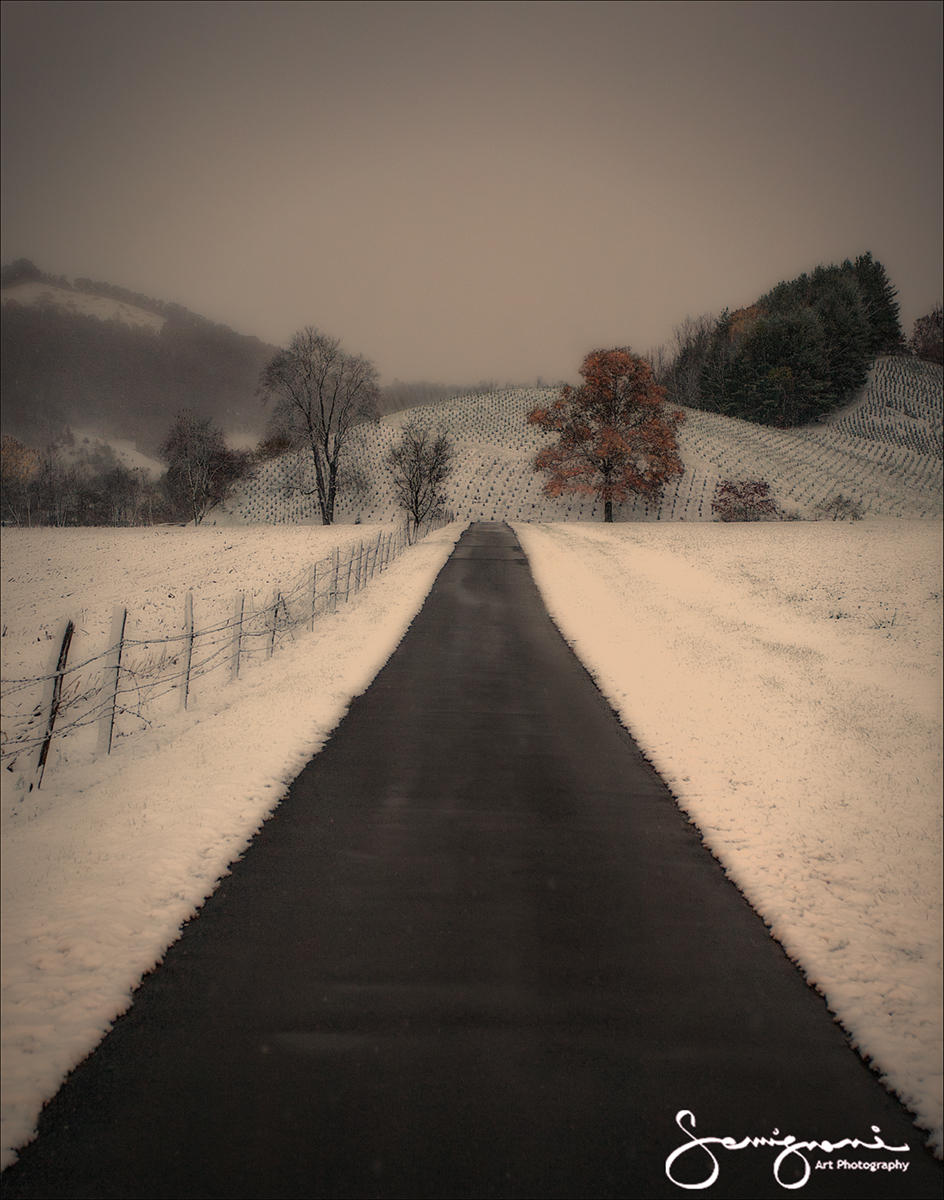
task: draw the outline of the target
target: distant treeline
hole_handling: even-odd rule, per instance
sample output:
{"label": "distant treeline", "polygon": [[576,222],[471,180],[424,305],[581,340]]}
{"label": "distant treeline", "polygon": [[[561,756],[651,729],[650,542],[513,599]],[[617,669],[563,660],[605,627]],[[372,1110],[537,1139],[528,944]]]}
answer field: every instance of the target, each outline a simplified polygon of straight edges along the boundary
{"label": "distant treeline", "polygon": [[109,446],[99,443],[78,444],[70,429],[65,429],[58,442],[37,451],[7,433],[0,438],[0,522],[6,526],[132,526],[180,519],[161,482],[150,479],[145,472],[124,466]]}
{"label": "distant treeline", "polygon": [[32,281],[44,283],[68,291],[95,296],[103,296],[167,319],[171,318],[181,323],[188,323],[212,327],[214,323],[176,303],[158,300],[115,284],[78,277],[71,280],[64,276],[55,276],[45,273],[28,259],[20,259],[0,267],[0,287],[9,287],[20,283]]}
{"label": "distant treeline", "polygon": [[868,253],[839,265],[819,266],[812,272],[778,284],[749,307],[685,321],[677,330],[674,345],[653,355],[656,374],[674,403],[784,428],[808,422],[849,401],[865,383],[869,367],[877,356],[908,353],[901,327],[896,293],[882,265]]}
{"label": "distant treeline", "polygon": [[[163,302],[116,285],[84,278],[73,280],[45,273],[25,258],[0,267],[0,286],[6,288],[33,281],[74,293],[109,298],[163,318],[162,332],[67,311],[54,305],[17,304],[14,298],[4,303],[2,330],[2,383],[4,398],[3,430],[36,446],[61,439],[66,428],[88,429],[113,437],[133,439],[143,453],[155,454],[171,420],[181,408],[192,408],[229,431],[261,435],[268,417],[257,395],[260,372],[278,348],[214,323],[174,303]],[[464,387],[440,383],[396,381],[379,389],[380,414],[436,403],[477,390],[494,388],[492,381]]]}
{"label": "distant treeline", "polygon": [[238,480],[250,478],[264,453],[228,448],[221,430],[187,410],[179,413],[161,445],[160,456],[165,468],[157,479],[151,471],[125,465],[110,445],[89,437],[78,437],[67,427],[57,440],[37,449],[6,433],[0,437],[0,522],[5,526],[134,526],[158,523],[200,521],[211,506],[223,499]]}
{"label": "distant treeline", "polygon": [[426,382],[406,383],[397,380],[390,384],[380,387],[379,408],[380,415],[418,407],[435,405],[459,396],[496,390],[496,381],[484,380],[469,386],[460,386]]}

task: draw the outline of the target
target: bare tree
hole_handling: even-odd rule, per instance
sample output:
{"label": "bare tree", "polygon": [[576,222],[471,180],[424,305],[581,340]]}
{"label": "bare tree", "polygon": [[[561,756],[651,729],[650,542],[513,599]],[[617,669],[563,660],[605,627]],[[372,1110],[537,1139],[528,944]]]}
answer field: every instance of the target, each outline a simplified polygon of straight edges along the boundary
{"label": "bare tree", "polygon": [[944,310],[939,302],[931,312],[915,321],[910,346],[913,353],[920,359],[940,364],[944,361]]}
{"label": "bare tree", "polygon": [[442,485],[452,469],[454,450],[446,434],[423,428],[414,420],[404,425],[401,440],[388,451],[386,462],[393,475],[394,490],[399,506],[407,512],[412,529],[410,537],[415,537],[417,531],[424,522],[442,513],[446,498],[442,491]]}
{"label": "bare tree", "polygon": [[222,431],[207,419],[199,418],[190,410],[182,410],[178,415],[161,448],[161,456],[168,465],[165,486],[170,501],[180,511],[193,519],[195,525],[200,523],[208,510],[223,499],[232,483],[251,474],[251,454],[227,449]]}
{"label": "bare tree", "polygon": [[701,407],[701,374],[707,355],[716,321],[709,313],[696,317],[688,316],[673,331],[674,343],[670,352],[671,359],[664,369],[665,383],[670,399],[675,403],[691,407]]}
{"label": "bare tree", "polygon": [[263,400],[275,400],[273,427],[297,446],[305,446],[311,453],[315,486],[311,494],[317,494],[323,525],[333,523],[342,454],[356,426],[375,418],[378,392],[376,368],[367,359],[343,352],[339,340],[327,336],[308,326],[294,335],[287,349],[280,350],[262,371],[259,388]]}

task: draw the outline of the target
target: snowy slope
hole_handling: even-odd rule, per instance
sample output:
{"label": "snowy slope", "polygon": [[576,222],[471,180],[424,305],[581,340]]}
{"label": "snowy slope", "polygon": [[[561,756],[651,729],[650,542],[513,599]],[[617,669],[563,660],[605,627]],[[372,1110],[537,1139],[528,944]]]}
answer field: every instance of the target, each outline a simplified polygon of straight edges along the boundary
{"label": "snowy slope", "polygon": [[[685,474],[670,483],[659,500],[617,506],[617,520],[711,521],[711,502],[720,479],[765,479],[782,508],[801,517],[813,517],[816,506],[840,493],[856,502],[866,515],[916,517],[939,515],[943,510],[941,473],[941,368],[911,360],[879,359],[861,399],[831,421],[794,430],[778,430],[690,409],[678,433]],[[389,521],[395,516],[394,496],[382,459],[406,420],[447,431],[456,445],[455,469],[446,486],[448,505],[461,519],[559,520],[600,520],[603,506],[583,497],[546,498],[542,493],[543,479],[531,470],[534,456],[547,437],[526,422],[527,411],[557,395],[554,389],[512,389],[457,398],[438,405],[392,414],[362,431],[350,458],[373,482],[364,499],[341,498],[340,520]],[[214,518],[220,523],[288,522],[312,515],[310,467],[304,454],[294,454],[263,464],[256,478]]]}
{"label": "snowy slope", "polygon": [[890,442],[938,458],[942,458],[942,370],[940,366],[913,358],[881,358],[875,365],[868,385],[852,404],[828,416],[823,424],[846,434],[879,442]]}
{"label": "snowy slope", "polygon": [[668,525],[516,525],[545,602],[559,627],[733,879],[851,1034],[860,1052],[918,1116],[939,1155],[942,1149],[942,843],[941,839],[942,529],[940,521],[867,520],[857,523]]}
{"label": "snowy slope", "polygon": [[72,290],[37,280],[27,280],[2,289],[2,302],[33,306],[47,305],[80,315],[93,317],[105,321],[117,321],[132,327],[147,329],[158,334],[166,323],[163,317],[117,299]]}

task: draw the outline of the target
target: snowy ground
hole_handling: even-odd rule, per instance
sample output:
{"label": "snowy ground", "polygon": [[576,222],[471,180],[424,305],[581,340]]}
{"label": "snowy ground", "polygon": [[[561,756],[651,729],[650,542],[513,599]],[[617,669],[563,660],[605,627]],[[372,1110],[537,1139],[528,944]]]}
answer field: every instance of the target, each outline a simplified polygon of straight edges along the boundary
{"label": "snowy ground", "polygon": [[941,522],[877,519],[854,523],[595,525],[514,525],[553,618],[732,877],[830,1005],[866,1057],[917,1115],[939,1154],[942,1146],[941,851]]}
{"label": "snowy ground", "polygon": [[[2,1166],[31,1135],[42,1102],[54,1094],[65,1074],[98,1043],[144,973],[153,966],[283,794],[288,785],[341,719],[351,698],[365,689],[401,639],[464,527],[456,523],[408,549],[336,614],[320,616],[314,632],[301,631],[269,660],[253,661],[234,684],[223,671],[206,677],[190,711],[165,715],[151,729],[120,740],[110,758],[97,758],[80,737],[64,740],[50,761],[41,792],[16,787],[17,776],[4,771],[2,899],[3,983]],[[82,648],[95,653],[107,635],[113,603],[127,604],[153,630],[165,622],[178,628],[183,593],[192,588],[196,612],[230,614],[235,587],[264,594],[309,562],[378,532],[368,527],[292,527],[275,528],[3,531],[3,678],[47,669],[55,643],[47,635],[69,617],[79,622]]]}
{"label": "snowy ground", "polygon": [[[941,1143],[940,1054],[940,710],[941,522],[872,520],[854,524],[516,526],[553,615],[730,872],[878,1066]],[[52,760],[41,792],[6,787],[3,805],[3,1164],[31,1134],[40,1106],[121,1012],[141,975],[153,965],[345,711],[399,642],[461,530],[456,524],[409,550],[345,607],[223,687],[207,676],[188,714],[169,713],[154,729],[121,739],[111,759],[95,759],[80,739]],[[106,640],[112,604],[126,604],[151,626],[179,626],[183,591],[192,588],[198,613],[229,615],[236,586],[265,595],[305,563],[371,533],[370,527],[275,527],[229,529],[4,531],[4,674],[48,670],[57,628],[67,616],[78,621],[87,650]]]}

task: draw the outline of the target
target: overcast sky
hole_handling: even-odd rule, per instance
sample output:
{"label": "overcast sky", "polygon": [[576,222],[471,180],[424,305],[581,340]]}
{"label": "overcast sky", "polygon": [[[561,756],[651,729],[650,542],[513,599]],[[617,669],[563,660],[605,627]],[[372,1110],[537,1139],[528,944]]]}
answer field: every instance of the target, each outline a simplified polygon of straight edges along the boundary
{"label": "overcast sky", "polygon": [[375,361],[385,380],[573,380],[583,355],[594,347],[659,345],[685,316],[749,303],[782,278],[871,250],[898,288],[905,330],[942,295],[941,4],[935,3],[287,3],[69,3],[3,3],[2,258],[28,257],[47,272],[104,279],[189,308],[277,344],[310,323]]}

